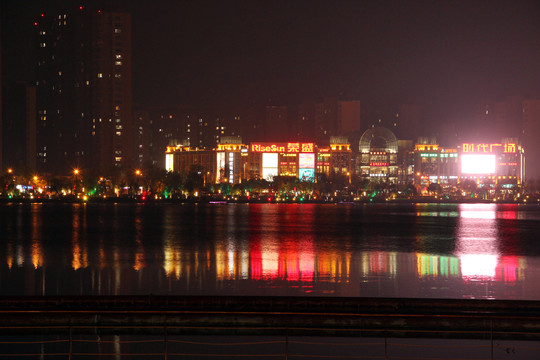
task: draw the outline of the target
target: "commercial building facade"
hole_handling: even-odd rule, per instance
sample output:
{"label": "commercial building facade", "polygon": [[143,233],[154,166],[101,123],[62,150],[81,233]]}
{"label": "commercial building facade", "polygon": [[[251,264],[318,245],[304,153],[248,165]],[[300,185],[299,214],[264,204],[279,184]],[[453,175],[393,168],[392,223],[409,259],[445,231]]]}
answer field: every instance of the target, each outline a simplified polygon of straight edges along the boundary
{"label": "commercial building facade", "polygon": [[392,132],[383,128],[372,128],[365,132],[359,142],[359,151],[355,155],[346,137],[332,137],[330,146],[320,147],[312,142],[256,142],[244,145],[239,137],[223,137],[217,147],[213,150],[193,148],[186,146],[167,147],[167,170],[188,174],[195,165],[199,166],[206,182],[238,184],[246,180],[258,180],[262,179],[272,182],[275,177],[293,177],[303,181],[316,182],[320,175],[330,176],[335,174],[349,177],[349,184],[352,179],[398,185],[414,185],[419,190],[425,189],[431,184],[438,184],[447,189],[455,189],[464,181],[472,181],[480,187],[489,184],[515,190],[523,184],[525,160],[524,150],[520,144],[507,139],[500,143],[466,143],[456,148],[441,147],[432,139],[421,139],[413,146],[407,142],[398,147],[398,142]]}
{"label": "commercial building facade", "polygon": [[447,148],[441,147],[433,141],[426,141],[420,140],[420,143],[415,144],[414,153],[414,184],[420,187],[426,187],[433,183],[440,184],[444,186],[456,186],[458,183],[458,156],[457,149]]}
{"label": "commercial building facade", "polygon": [[[315,182],[316,165],[320,166],[318,160],[319,150],[313,142],[261,143],[257,142],[247,145],[242,143],[240,138],[230,137],[223,137],[217,147],[211,150],[194,148],[187,146],[168,146],[166,153],[166,170],[187,174],[196,165],[200,166],[205,178],[214,183],[224,183],[237,184],[250,179],[259,180],[263,179],[272,182],[276,176],[289,177],[294,177],[302,181]],[[349,144],[341,144],[340,147],[322,149],[321,154],[329,154],[329,161],[328,170],[330,172],[331,164],[335,164],[343,174],[349,172],[350,156],[348,161],[343,157],[343,153],[350,154],[350,150],[344,150],[343,146],[349,148]],[[340,163],[330,161],[336,158]]]}
{"label": "commercial building facade", "polygon": [[509,189],[516,188],[522,185],[525,174],[525,149],[514,139],[504,139],[499,143],[464,143],[459,147],[460,159],[460,167],[459,176],[461,180],[471,180],[475,182],[479,185],[488,185],[499,186]]}

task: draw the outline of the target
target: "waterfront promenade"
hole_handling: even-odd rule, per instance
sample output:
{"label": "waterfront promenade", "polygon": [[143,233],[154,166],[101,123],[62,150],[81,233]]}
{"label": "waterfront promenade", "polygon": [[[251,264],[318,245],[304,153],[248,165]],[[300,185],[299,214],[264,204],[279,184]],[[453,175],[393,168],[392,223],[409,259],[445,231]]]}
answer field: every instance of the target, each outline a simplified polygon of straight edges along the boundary
{"label": "waterfront promenade", "polygon": [[540,301],[378,298],[306,297],[178,296],[131,296],[47,297],[0,297],[0,332],[7,334],[72,333],[137,334],[241,335],[280,336],[399,337],[461,339],[540,340]]}

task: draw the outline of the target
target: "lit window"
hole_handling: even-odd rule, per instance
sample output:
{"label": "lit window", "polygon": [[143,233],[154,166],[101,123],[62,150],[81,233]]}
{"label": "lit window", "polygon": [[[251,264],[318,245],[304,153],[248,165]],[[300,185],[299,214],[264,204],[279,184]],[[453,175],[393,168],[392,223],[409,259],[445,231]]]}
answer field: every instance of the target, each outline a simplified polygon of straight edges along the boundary
{"label": "lit window", "polygon": [[115,28],[114,32],[117,34],[121,33],[123,31],[121,29],[117,28]]}
{"label": "lit window", "polygon": [[102,78],[103,76],[103,74],[102,73],[98,73],[97,77],[98,75],[98,78]]}
{"label": "lit window", "polygon": [[122,132],[120,131],[116,131],[116,135],[119,136],[123,135],[122,134]]}
{"label": "lit window", "polygon": [[116,54],[115,58],[116,56],[116,59],[122,59],[122,55],[120,54]]}
{"label": "lit window", "polygon": [[115,65],[120,66],[118,65],[122,65],[122,62],[120,61],[115,61]]}

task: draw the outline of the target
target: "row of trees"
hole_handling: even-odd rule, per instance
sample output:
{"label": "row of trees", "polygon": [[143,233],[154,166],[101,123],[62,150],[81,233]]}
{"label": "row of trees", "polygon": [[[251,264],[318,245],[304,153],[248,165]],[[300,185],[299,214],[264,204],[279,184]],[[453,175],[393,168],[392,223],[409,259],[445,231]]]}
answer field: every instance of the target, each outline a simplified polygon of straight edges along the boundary
{"label": "row of trees", "polygon": [[66,176],[36,175],[28,170],[4,172],[0,178],[1,196],[22,196],[30,194],[49,197],[86,195],[87,196],[155,196],[169,198],[178,198],[211,194],[218,194],[223,196],[267,193],[276,194],[307,194],[321,196],[364,196],[394,198],[415,196],[420,191],[423,195],[476,196],[485,198],[487,193],[502,191],[501,185],[480,187],[473,181],[464,181],[457,187],[444,188],[439,184],[433,183],[423,189],[410,184],[400,185],[369,181],[358,177],[341,174],[326,175],[318,173],[316,182],[301,181],[295,177],[277,176],[270,182],[263,180],[246,180],[234,185],[226,183],[216,184],[206,181],[204,169],[199,166],[193,166],[188,174],[180,174],[153,167],[149,167],[142,170],[114,168],[104,176],[96,172],[74,169],[72,174]]}

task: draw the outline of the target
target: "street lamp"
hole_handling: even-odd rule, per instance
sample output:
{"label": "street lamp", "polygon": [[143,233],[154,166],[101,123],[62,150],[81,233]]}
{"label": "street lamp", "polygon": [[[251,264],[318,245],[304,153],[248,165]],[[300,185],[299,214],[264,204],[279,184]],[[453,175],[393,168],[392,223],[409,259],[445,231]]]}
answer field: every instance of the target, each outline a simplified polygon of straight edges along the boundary
{"label": "street lamp", "polygon": [[78,176],[80,174],[80,170],[78,168],[74,168],[76,169],[73,169],[74,181],[73,191],[76,195],[77,190]]}
{"label": "street lamp", "polygon": [[[140,178],[142,177],[142,173],[141,170],[137,169],[135,171],[135,175]],[[136,194],[138,194],[140,186],[139,183],[139,181],[136,181],[136,186],[137,186],[136,190]],[[142,193],[142,190],[141,191]]]}

